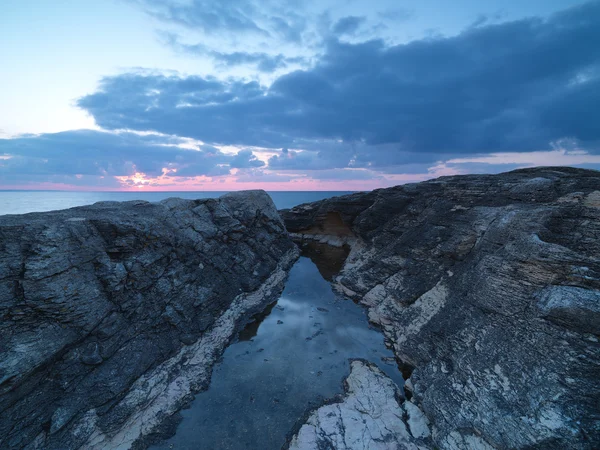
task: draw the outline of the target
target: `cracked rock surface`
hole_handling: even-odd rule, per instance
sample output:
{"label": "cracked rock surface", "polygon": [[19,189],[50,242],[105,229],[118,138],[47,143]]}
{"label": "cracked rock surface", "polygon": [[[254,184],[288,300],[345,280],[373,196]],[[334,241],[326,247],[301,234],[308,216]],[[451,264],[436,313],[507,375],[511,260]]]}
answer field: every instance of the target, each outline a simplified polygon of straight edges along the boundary
{"label": "cracked rock surface", "polygon": [[208,386],[212,365],[243,321],[278,297],[288,271],[298,255],[269,196],[264,191],[247,191],[212,199],[192,200],[168,199],[159,203],[137,202],[106,202],[62,211],[0,216],[0,448],[76,449],[144,447],[144,437],[156,432],[162,422],[189,401],[193,393]]}
{"label": "cracked rock surface", "polygon": [[442,449],[551,448],[591,449],[600,447],[600,172],[562,167],[519,170],[502,174],[443,177],[435,180],[333,198],[281,211],[287,228],[298,239],[349,243],[353,249],[334,285],[341,291],[369,307],[369,320],[381,327],[405,374],[407,395],[429,420],[433,445]]}
{"label": "cracked rock surface", "polygon": [[351,372],[345,381],[345,396],[341,401],[323,406],[311,413],[307,421],[292,439],[288,448],[292,450],[335,449],[344,450],[387,450],[404,449],[411,450],[431,448],[428,441],[429,431],[427,420],[411,402],[402,400],[402,394],[396,384],[374,365],[360,360],[356,360],[351,362]]}

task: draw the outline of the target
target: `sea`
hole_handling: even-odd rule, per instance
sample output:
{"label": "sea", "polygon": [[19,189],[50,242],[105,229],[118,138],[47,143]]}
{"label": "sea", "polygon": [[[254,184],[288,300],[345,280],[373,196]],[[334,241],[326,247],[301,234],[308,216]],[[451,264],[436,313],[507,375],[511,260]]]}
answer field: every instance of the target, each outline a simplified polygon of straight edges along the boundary
{"label": "sea", "polygon": [[[11,214],[20,214],[58,210],[91,204],[101,201],[118,201],[143,200],[155,202],[172,197],[178,197],[188,199],[217,198],[228,192],[223,191],[145,192],[138,191],[134,192],[89,192],[67,191],[28,191],[6,190],[0,192],[0,215]],[[270,191],[270,195],[278,209],[286,209],[300,204],[352,193],[351,191]]]}

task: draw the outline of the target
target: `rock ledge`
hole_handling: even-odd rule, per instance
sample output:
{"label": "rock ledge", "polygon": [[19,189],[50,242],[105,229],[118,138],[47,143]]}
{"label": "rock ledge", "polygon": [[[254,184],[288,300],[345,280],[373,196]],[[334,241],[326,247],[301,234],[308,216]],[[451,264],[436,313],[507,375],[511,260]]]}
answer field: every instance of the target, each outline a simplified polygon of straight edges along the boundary
{"label": "rock ledge", "polygon": [[297,239],[342,240],[353,247],[341,273],[333,283],[341,292],[367,305],[370,320],[381,327],[407,379],[406,388],[430,422],[433,443],[440,449],[502,448],[591,449],[600,447],[600,205],[600,172],[566,167],[521,169],[503,174],[443,177],[436,180],[332,198],[282,211],[286,227]]}
{"label": "rock ledge", "polygon": [[334,448],[340,450],[392,450],[400,448],[410,450],[430,448],[429,441],[430,433],[427,420],[420,410],[411,402],[402,400],[402,394],[394,382],[373,364],[360,360],[353,360],[351,364],[351,372],[345,381],[345,395],[342,401],[321,406],[310,415],[307,421],[292,439],[289,446],[289,450],[308,450]]}
{"label": "rock ledge", "polygon": [[248,191],[211,199],[194,200],[168,199],[161,202],[107,202],[61,211],[0,217],[0,448],[60,449],[129,448],[140,444],[190,399],[193,393],[207,387],[213,365],[242,322],[279,297],[287,272],[298,255],[269,196],[264,191]]}

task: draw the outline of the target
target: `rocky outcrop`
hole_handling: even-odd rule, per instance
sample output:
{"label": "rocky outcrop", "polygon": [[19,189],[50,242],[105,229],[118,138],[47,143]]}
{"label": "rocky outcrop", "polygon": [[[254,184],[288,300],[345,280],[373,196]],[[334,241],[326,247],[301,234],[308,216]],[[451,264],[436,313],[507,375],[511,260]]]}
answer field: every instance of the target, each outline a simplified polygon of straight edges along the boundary
{"label": "rocky outcrop", "polygon": [[338,449],[343,450],[393,450],[400,449],[413,450],[430,448],[430,433],[427,420],[419,409],[409,401],[404,401],[402,394],[396,384],[375,366],[365,361],[356,360],[351,363],[351,372],[344,382],[345,396],[341,401],[325,405],[312,412],[306,422],[293,437],[289,445],[290,450]]}
{"label": "rocky outcrop", "polygon": [[431,181],[324,200],[282,212],[287,228],[298,239],[353,245],[341,275],[334,281],[337,288],[368,306],[370,320],[382,328],[407,379],[406,393],[429,419],[434,446],[445,449],[504,448],[597,448],[600,444],[600,172],[568,168],[534,168],[501,174],[444,177]]}
{"label": "rocky outcrop", "polygon": [[125,448],[141,446],[146,438],[156,432],[197,391],[207,386],[212,366],[243,321],[278,297],[287,272],[298,255],[269,196],[260,190],[226,195],[218,199],[189,200],[169,199],[159,203],[137,202],[103,202],[91,206],[47,213],[0,217],[0,448],[76,449]]}

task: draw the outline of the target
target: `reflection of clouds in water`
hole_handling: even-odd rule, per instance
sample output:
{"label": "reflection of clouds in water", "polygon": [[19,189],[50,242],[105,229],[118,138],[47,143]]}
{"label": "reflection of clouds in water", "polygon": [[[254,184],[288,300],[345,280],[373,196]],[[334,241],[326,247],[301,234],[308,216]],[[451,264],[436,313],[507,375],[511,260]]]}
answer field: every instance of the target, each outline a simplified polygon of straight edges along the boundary
{"label": "reflection of clouds in water", "polygon": [[172,443],[175,448],[280,448],[285,441],[285,436],[304,413],[331,397],[342,392],[342,379],[349,374],[349,358],[363,358],[378,364],[397,381],[401,382],[398,370],[382,363],[381,356],[392,356],[391,351],[385,348],[382,334],[370,327],[364,309],[349,300],[344,300],[334,294],[329,283],[322,278],[314,264],[303,256],[292,268],[284,292],[279,300],[262,322],[252,340],[235,343],[228,347],[220,364],[216,366],[209,390],[198,395],[191,408],[181,412],[184,418],[175,437],[155,448],[167,450]]}
{"label": "reflection of clouds in water", "polygon": [[363,343],[370,342],[374,340],[379,340],[383,341],[383,338],[380,339],[380,337],[378,333],[371,329],[361,328],[357,326],[337,325],[333,331],[332,335],[336,338],[340,340],[350,340],[359,345]]}
{"label": "reflection of clouds in water", "polygon": [[[293,346],[298,344],[294,341],[297,339],[304,339],[304,336],[313,325],[314,319],[310,319],[311,313],[311,307],[309,303],[297,302],[290,299],[285,299],[287,300],[278,302],[278,306],[283,306],[283,311],[277,308],[274,312],[268,319],[264,321],[258,331],[257,338],[277,339],[280,344]],[[284,322],[279,325],[278,320]]]}
{"label": "reflection of clouds in water", "polygon": [[311,305],[307,303],[297,301],[289,297],[282,297],[278,300],[277,305],[282,307],[288,312],[300,312],[312,309],[311,308]]}
{"label": "reflection of clouds in water", "polygon": [[306,334],[304,338],[312,336],[317,329],[327,328],[329,320],[328,313],[317,310],[314,302],[304,301],[299,301],[289,297],[282,297],[278,302],[277,306],[282,308],[276,308],[273,315],[277,315],[277,320],[282,320],[284,324],[277,324],[276,320],[265,321],[259,329],[258,336],[269,335],[277,335],[288,334],[296,336],[300,334]]}

